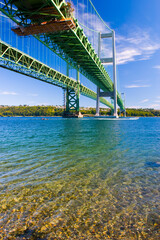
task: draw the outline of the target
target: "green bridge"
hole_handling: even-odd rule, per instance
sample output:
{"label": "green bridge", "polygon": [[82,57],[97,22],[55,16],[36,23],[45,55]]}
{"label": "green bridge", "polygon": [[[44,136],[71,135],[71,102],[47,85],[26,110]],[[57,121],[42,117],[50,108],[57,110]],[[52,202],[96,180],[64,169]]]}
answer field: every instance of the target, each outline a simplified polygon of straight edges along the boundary
{"label": "green bridge", "polygon": [[[99,102],[100,102],[112,109],[114,116],[117,116],[117,103],[121,112],[125,112],[125,108],[120,95],[117,91],[116,75],[115,48],[114,31],[111,29],[109,33],[98,33],[98,55],[95,51],[77,20],[73,15],[73,11],[71,3],[61,0],[6,0],[1,1],[0,10],[4,16],[10,19],[17,24],[12,30],[19,38],[32,36],[38,40],[42,44],[57,55],[66,62],[66,75],[65,75],[45,64],[38,59],[34,58],[5,42],[1,38],[0,43],[0,66],[54,85],[65,89],[66,93],[66,116],[71,114],[73,111],[79,114],[79,95],[81,94],[97,101],[97,115],[99,115]],[[102,59],[100,58],[101,44],[101,38],[112,38],[113,56],[112,58]],[[87,79],[97,86],[97,93],[80,83],[80,74],[84,75]],[[113,63],[113,83],[102,62]],[[69,69],[70,67],[77,70],[77,76],[75,80],[69,76]],[[114,101],[114,106],[108,101],[103,97],[111,97]]]}

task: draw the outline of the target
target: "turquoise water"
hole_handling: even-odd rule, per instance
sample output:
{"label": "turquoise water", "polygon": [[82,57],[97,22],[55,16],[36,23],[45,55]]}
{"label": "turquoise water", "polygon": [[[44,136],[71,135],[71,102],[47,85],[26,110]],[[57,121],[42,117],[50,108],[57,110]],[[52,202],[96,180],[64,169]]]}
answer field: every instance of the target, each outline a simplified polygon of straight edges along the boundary
{"label": "turquoise water", "polygon": [[44,121],[40,118],[0,118],[0,235],[0,239],[119,239],[155,239],[160,239],[160,124],[160,118],[141,118],[137,121],[96,119],[89,118],[83,119],[72,119],[48,118],[48,121]]}

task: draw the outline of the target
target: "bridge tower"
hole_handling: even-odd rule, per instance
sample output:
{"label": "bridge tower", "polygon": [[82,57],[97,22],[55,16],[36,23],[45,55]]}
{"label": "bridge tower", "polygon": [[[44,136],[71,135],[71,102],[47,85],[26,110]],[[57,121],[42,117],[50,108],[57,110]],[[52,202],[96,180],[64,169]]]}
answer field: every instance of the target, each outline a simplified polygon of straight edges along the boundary
{"label": "bridge tower", "polygon": [[[109,63],[113,63],[113,92],[101,92],[99,87],[97,87],[97,93],[96,110],[96,116],[99,116],[99,107],[100,97],[112,97],[110,98],[114,99],[114,111],[113,116],[117,118],[118,117],[117,108],[117,85],[116,68],[116,56],[115,39],[115,33],[113,29],[111,33],[109,33],[103,34],[99,33],[98,42],[98,56],[103,64]],[[106,38],[112,38],[112,58],[100,58],[101,52],[101,39],[105,39]]]}
{"label": "bridge tower", "polygon": [[[77,88],[75,89],[67,88],[66,91],[66,108],[63,115],[64,118],[82,118],[83,116],[80,112],[79,106],[80,90],[80,83],[79,72],[77,69],[77,78],[76,76],[77,82]],[[69,78],[69,65],[67,62],[67,70],[66,74]]]}

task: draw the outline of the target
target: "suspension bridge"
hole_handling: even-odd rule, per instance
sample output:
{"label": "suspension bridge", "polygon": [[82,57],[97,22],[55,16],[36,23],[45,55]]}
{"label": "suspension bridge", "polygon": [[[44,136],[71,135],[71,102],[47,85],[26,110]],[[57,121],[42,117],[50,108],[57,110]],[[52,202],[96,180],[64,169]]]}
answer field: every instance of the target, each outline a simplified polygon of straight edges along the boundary
{"label": "suspension bridge", "polygon": [[[125,112],[125,108],[120,94],[117,90],[116,63],[115,38],[115,34],[113,30],[108,27],[96,10],[91,0],[79,0],[75,1],[55,0],[5,0],[0,2],[0,9],[1,13],[0,18],[0,67],[2,67],[37,79],[56,86],[61,87],[64,91],[65,117],[73,116],[80,117],[79,100],[80,94],[90,98],[96,100],[96,115],[99,116],[99,103],[104,104],[112,110],[114,116],[117,117],[117,104],[121,112]],[[109,50],[106,57],[102,49],[111,43],[111,56],[109,56]],[[105,97],[110,97],[113,101],[106,100]]]}

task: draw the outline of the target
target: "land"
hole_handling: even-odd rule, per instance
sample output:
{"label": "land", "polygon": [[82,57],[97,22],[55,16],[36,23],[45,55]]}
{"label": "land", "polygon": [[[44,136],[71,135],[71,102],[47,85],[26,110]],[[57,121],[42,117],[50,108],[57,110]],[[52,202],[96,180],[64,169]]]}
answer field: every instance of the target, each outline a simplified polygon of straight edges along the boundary
{"label": "land", "polygon": [[[7,117],[18,116],[27,117],[31,116],[36,117],[40,116],[51,117],[58,116],[62,116],[64,111],[64,107],[62,106],[30,106],[26,105],[14,106],[10,106],[0,105],[0,117]],[[126,111],[126,116],[131,117],[159,117],[160,115],[160,110],[150,109],[133,109],[127,108]],[[85,116],[94,116],[96,112],[96,109],[94,108],[89,107],[85,108],[81,107],[83,108],[80,108],[81,113]],[[111,110],[106,108],[101,108],[100,110],[100,114],[103,115],[111,115]]]}

